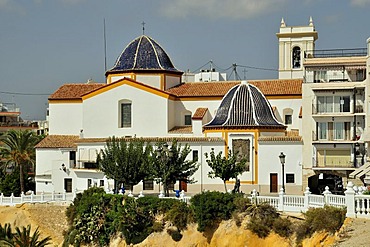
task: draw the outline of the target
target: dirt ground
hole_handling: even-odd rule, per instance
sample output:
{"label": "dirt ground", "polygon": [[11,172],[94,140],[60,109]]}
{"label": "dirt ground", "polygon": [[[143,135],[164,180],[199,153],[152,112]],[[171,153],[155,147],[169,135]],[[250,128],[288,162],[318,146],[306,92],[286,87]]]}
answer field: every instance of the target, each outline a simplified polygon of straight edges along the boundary
{"label": "dirt ground", "polygon": [[0,222],[3,226],[6,223],[10,223],[13,229],[31,224],[31,233],[38,227],[42,237],[52,236],[53,246],[61,246],[63,239],[63,231],[67,230],[67,223],[65,213],[68,206],[69,205],[63,204],[42,203],[44,204],[24,204],[16,206],[0,206]]}
{"label": "dirt ground", "polygon": [[370,246],[370,219],[361,219],[358,218],[354,219],[347,219],[345,224],[342,228],[338,235],[339,239],[334,245],[336,247],[366,247]]}

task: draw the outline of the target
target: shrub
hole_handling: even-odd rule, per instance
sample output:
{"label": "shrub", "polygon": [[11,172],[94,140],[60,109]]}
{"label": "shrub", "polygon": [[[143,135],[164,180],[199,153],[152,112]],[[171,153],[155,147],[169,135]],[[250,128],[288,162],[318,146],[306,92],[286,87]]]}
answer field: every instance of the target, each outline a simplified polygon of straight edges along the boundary
{"label": "shrub", "polygon": [[324,206],[324,208],[318,208],[310,209],[306,212],[305,217],[306,215],[306,224],[308,224],[309,225],[311,229],[310,233],[312,233],[316,231],[323,231],[321,230],[327,231],[333,233],[335,233],[335,231],[339,230],[343,223],[345,219],[346,211],[345,209],[342,209],[331,206]]}
{"label": "shrub", "polygon": [[291,226],[292,224],[290,220],[286,218],[277,217],[273,223],[273,231],[282,237],[287,238],[293,233],[293,230]]}
{"label": "shrub", "polygon": [[181,240],[183,235],[179,232],[181,231],[169,229],[168,228],[167,232],[172,238],[173,240],[177,242]]}
{"label": "shrub", "polygon": [[156,232],[162,232],[164,228],[164,226],[162,222],[154,222],[152,228],[153,231]]}
{"label": "shrub", "polygon": [[245,212],[251,205],[251,204],[250,200],[242,195],[238,196],[237,195],[234,199],[234,203],[236,208],[236,211],[240,213]]}
{"label": "shrub", "polygon": [[198,231],[203,232],[208,228],[212,228],[218,225],[221,220],[226,220],[230,219],[232,214],[236,208],[235,204],[233,202],[234,198],[239,195],[234,194],[224,193],[213,191],[215,192],[203,192],[192,197],[191,200],[191,204],[194,214],[195,219],[198,224]]}
{"label": "shrub", "polygon": [[177,227],[177,229],[181,231],[182,230],[187,228],[187,223],[191,222],[192,214],[191,210],[187,205],[185,202],[180,202],[175,204],[172,209],[169,210],[166,215],[165,220],[166,220],[170,221],[173,225]]}
{"label": "shrub", "polygon": [[248,208],[246,212],[250,215],[250,220],[248,224],[247,225],[247,229],[248,229],[259,236],[260,238],[264,238],[268,236],[272,227],[274,222],[279,216],[275,208],[266,203],[261,203],[263,204],[256,205],[256,204],[252,205]]}

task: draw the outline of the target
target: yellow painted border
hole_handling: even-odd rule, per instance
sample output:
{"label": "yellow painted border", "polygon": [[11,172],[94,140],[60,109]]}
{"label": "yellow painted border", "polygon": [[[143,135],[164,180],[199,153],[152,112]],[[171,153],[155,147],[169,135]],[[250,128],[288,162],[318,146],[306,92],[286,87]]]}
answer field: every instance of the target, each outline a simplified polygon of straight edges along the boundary
{"label": "yellow painted border", "polygon": [[50,104],[56,104],[71,103],[81,103],[83,102],[82,99],[49,99],[48,102]]}

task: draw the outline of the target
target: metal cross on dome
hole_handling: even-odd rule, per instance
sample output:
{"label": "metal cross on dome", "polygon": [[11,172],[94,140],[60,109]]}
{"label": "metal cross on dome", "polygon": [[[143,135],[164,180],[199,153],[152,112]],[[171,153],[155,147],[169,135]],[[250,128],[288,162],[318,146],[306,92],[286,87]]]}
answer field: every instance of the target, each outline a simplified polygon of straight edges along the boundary
{"label": "metal cross on dome", "polygon": [[144,21],[141,23],[143,27],[142,29],[143,31],[143,36],[145,33],[145,25],[146,23]]}

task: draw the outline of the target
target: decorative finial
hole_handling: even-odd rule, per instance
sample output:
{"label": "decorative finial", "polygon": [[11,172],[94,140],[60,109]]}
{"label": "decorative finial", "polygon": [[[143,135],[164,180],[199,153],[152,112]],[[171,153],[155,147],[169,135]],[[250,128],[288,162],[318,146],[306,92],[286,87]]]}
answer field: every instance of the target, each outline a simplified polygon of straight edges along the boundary
{"label": "decorative finial", "polygon": [[314,26],[312,16],[310,16],[309,21],[309,26]]}
{"label": "decorative finial", "polygon": [[142,29],[143,31],[143,35],[145,35],[145,25],[146,23],[144,21],[141,23],[143,27]]}
{"label": "decorative finial", "polygon": [[283,17],[281,21],[281,26],[279,27],[286,27],[286,24]]}

